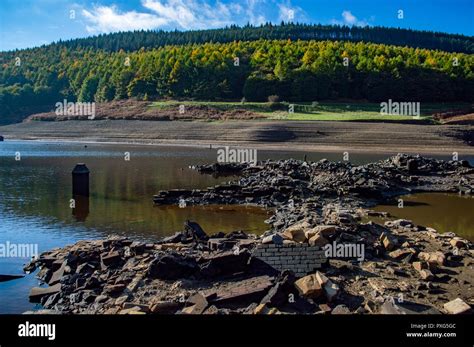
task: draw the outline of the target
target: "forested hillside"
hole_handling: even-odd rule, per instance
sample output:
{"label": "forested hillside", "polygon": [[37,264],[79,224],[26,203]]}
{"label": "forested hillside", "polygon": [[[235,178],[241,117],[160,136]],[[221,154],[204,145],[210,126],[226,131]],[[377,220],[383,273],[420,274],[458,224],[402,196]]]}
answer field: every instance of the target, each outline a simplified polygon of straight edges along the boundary
{"label": "forested hillside", "polygon": [[472,101],[474,93],[474,55],[370,43],[339,41],[276,40],[236,41],[225,43],[214,43],[171,45],[150,49],[142,48],[132,52],[98,49],[81,45],[91,38],[73,42],[14,52],[0,53],[0,92],[1,118],[17,113],[21,108],[45,105],[51,108],[65,97],[70,101],[104,101],[134,97],[145,100],[159,99],[164,97],[206,100],[227,99],[239,100],[243,97],[249,101],[266,101],[269,95],[278,95],[282,101],[313,101],[344,98],[378,101],[387,99],[417,101]]}

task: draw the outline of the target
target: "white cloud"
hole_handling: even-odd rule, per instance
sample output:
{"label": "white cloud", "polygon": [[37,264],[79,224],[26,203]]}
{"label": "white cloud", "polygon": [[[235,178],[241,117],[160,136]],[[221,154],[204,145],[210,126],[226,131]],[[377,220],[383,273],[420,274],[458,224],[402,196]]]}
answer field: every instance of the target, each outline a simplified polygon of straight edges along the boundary
{"label": "white cloud", "polygon": [[357,18],[349,11],[343,11],[342,14],[343,20],[344,18],[345,23],[352,25],[356,24],[357,22]]}
{"label": "white cloud", "polygon": [[290,2],[286,2],[288,3],[280,3],[278,4],[279,12],[279,19],[280,21],[289,22],[300,22],[304,20],[305,18],[305,14],[303,10],[299,7],[297,6],[292,6]]}
{"label": "white cloud", "polygon": [[248,22],[255,25],[264,24],[267,20],[263,14],[264,12],[261,5],[265,4],[267,0],[247,0],[235,1],[228,4],[224,3],[219,0],[142,0],[141,4],[146,12],[131,11],[122,13],[115,5],[109,6],[96,6],[89,10],[83,8],[82,13],[87,22],[86,29],[92,33],[161,28],[190,30],[197,29],[218,28],[233,24],[244,24]]}
{"label": "white cloud", "polygon": [[342,22],[341,20],[333,19],[331,21],[332,24],[346,25],[353,26],[353,25],[358,26],[366,26],[370,24],[365,20],[360,20],[348,10],[344,10],[341,15],[342,17]]}
{"label": "white cloud", "polygon": [[166,19],[147,13],[140,13],[133,11],[122,13],[114,6],[96,6],[90,11],[83,9],[82,14],[89,23],[86,27],[86,30],[91,33],[98,33],[144,29],[152,29],[167,24]]}

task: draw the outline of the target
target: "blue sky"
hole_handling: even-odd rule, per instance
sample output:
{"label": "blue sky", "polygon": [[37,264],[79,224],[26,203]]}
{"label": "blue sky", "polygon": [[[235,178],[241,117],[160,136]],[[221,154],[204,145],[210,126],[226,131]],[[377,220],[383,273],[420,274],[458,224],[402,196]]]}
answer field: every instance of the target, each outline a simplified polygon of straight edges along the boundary
{"label": "blue sky", "polygon": [[[181,30],[214,28],[232,24],[242,25],[247,23],[258,24],[265,22],[279,23],[281,20],[311,23],[383,26],[408,28],[474,35],[474,0],[127,0],[75,0],[0,0],[0,51],[37,46],[62,39],[83,37],[104,33],[140,29],[150,29]],[[398,18],[398,10],[403,10],[403,19]]]}

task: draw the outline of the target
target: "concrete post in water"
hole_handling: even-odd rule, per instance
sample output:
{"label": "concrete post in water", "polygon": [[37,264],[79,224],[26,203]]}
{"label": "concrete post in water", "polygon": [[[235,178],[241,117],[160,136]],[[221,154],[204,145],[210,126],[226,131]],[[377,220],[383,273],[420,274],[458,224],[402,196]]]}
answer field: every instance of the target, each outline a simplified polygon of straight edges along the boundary
{"label": "concrete post in water", "polygon": [[89,170],[84,163],[78,163],[75,167],[72,172],[72,176],[73,196],[82,196],[89,197]]}

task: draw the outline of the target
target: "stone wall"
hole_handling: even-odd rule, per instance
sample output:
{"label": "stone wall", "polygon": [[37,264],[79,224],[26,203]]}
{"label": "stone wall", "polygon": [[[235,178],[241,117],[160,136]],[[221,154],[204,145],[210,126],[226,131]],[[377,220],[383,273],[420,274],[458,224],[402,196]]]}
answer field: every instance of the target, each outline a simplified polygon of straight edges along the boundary
{"label": "stone wall", "polygon": [[309,273],[313,273],[317,269],[321,268],[322,264],[327,261],[323,250],[318,246],[311,246],[307,244],[290,244],[286,245],[266,244],[262,244],[253,249],[252,256],[259,259],[279,271],[290,270],[294,272],[297,277],[301,277]]}

